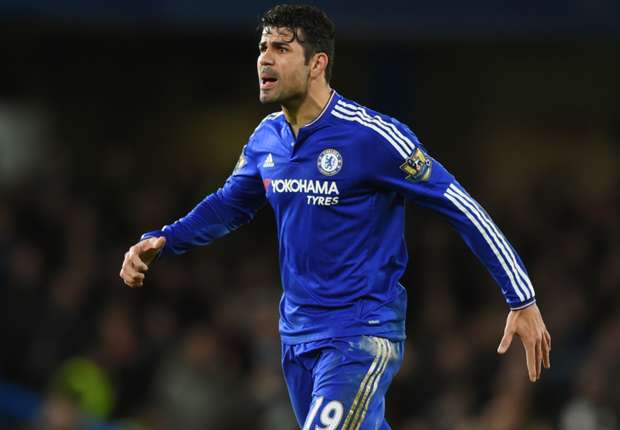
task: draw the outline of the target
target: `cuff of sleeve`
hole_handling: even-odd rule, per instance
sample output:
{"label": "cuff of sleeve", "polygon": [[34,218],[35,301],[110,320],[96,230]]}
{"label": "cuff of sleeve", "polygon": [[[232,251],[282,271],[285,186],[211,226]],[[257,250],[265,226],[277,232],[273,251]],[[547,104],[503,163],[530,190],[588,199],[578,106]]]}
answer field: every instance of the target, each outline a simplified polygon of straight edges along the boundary
{"label": "cuff of sleeve", "polygon": [[520,310],[528,307],[536,303],[536,299],[535,296],[534,296],[529,299],[523,302],[518,303],[510,304],[510,309],[513,310]]}

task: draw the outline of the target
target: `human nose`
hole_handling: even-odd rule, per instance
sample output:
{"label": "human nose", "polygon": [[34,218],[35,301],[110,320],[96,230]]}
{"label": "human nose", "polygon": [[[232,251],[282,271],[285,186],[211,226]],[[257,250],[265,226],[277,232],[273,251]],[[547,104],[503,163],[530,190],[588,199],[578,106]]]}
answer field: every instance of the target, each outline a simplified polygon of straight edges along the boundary
{"label": "human nose", "polygon": [[266,50],[259,55],[258,61],[259,65],[273,65],[274,61],[273,57],[269,51],[270,50]]}

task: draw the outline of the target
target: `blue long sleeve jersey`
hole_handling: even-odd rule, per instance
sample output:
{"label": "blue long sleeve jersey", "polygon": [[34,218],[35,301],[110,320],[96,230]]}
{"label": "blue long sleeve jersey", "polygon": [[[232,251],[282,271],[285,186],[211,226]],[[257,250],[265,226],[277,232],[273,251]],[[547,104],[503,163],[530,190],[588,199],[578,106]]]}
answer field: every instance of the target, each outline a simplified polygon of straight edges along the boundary
{"label": "blue long sleeve jersey", "polygon": [[398,121],[346,99],[334,91],[323,112],[311,123],[301,128],[296,138],[281,111],[270,115],[261,122],[250,137],[232,174],[222,187],[202,200],[189,214],[163,229],[145,233],[142,238],[164,236],[167,241],[161,255],[182,254],[195,245],[205,245],[250,221],[258,210],[268,202],[275,212],[283,293],[280,303],[280,334],[284,343],[293,344],[326,338],[366,334],[398,339],[405,338],[406,291],[399,281],[405,270],[408,258],[404,236],[405,201],[409,200],[438,212],[447,218],[473,252],[485,265],[498,284],[510,308],[515,309],[526,307],[535,301],[535,294],[523,263],[511,245],[486,212],[439,162],[431,157],[410,129]]}

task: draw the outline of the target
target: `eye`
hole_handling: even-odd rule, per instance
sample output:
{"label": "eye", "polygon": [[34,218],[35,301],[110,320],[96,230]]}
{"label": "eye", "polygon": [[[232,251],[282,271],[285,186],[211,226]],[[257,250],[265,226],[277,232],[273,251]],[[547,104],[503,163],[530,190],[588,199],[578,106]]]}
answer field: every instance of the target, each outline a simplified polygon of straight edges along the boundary
{"label": "eye", "polygon": [[284,47],[280,47],[279,50],[280,53],[285,53],[289,50],[288,49]]}

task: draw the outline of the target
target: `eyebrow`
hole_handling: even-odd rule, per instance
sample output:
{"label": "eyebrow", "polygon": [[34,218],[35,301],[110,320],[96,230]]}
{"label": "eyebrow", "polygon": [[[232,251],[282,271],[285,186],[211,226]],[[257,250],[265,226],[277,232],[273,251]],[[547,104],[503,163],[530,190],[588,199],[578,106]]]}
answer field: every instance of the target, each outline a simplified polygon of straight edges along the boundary
{"label": "eyebrow", "polygon": [[[276,48],[284,47],[288,47],[290,46],[290,42],[278,41],[273,41],[269,43]],[[263,41],[259,42],[259,48],[267,45],[268,44],[266,41]]]}

